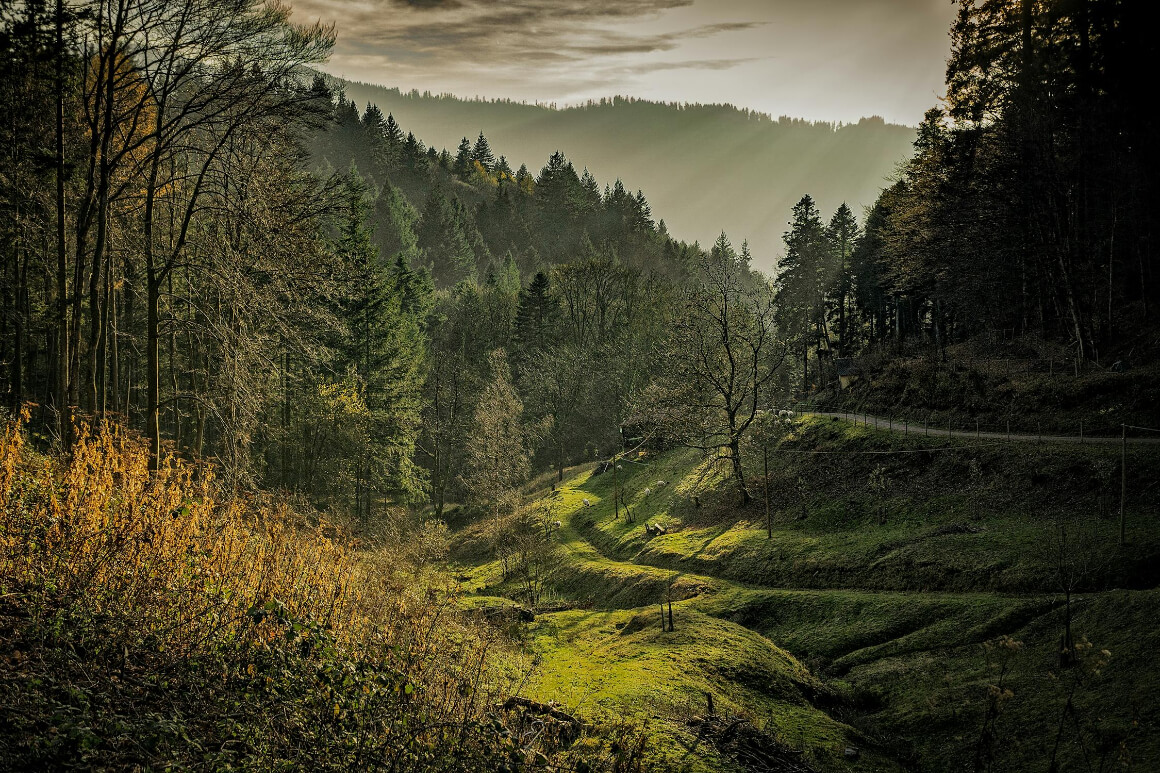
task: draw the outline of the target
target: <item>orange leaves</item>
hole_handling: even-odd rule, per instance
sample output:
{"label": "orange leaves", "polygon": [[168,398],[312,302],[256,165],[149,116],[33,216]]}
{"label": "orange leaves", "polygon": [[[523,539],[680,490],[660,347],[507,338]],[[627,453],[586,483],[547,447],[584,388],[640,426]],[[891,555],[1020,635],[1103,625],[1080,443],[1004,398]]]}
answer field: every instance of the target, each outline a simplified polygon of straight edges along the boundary
{"label": "orange leaves", "polygon": [[295,617],[340,625],[342,620],[357,618],[349,613],[357,567],[354,555],[344,546],[322,536],[317,529],[298,529],[291,510],[266,496],[224,496],[214,484],[212,473],[170,457],[152,477],[144,444],[113,426],[79,427],[72,456],[57,463],[32,465],[17,420],[4,427],[0,460],[0,583],[61,602],[107,611],[152,632],[163,650],[191,653],[202,642],[228,628],[235,635],[246,636],[245,609],[275,598]]}

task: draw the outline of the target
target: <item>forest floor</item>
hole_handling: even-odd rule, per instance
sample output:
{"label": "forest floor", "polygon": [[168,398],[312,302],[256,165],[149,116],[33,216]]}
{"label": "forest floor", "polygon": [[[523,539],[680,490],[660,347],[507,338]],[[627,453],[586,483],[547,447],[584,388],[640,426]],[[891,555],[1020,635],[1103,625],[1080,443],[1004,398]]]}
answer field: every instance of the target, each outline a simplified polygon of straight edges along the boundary
{"label": "forest floor", "polygon": [[[771,451],[769,518],[764,510],[762,477],[751,480],[755,501],[739,509],[732,481],[699,454],[677,450],[624,462],[616,475],[580,469],[538,503],[562,523],[544,611],[521,632],[540,664],[526,691],[539,700],[555,700],[584,717],[624,717],[645,724],[653,735],[650,765],[667,770],[762,770],[729,745],[703,735],[711,693],[716,714],[745,721],[772,744],[813,770],[950,770],[1047,768],[1054,756],[1063,771],[1124,765],[1146,771],[1160,762],[1160,674],[1152,656],[1160,644],[1157,568],[1160,546],[1156,448],[1134,447],[1130,456],[1124,546],[1118,543],[1118,449],[1098,446],[1018,447],[945,438],[932,450],[931,441],[813,416],[791,423]],[[482,525],[458,532],[454,552],[470,605],[498,603],[501,596],[527,600],[488,555]],[[1069,608],[1073,644],[1062,658],[1060,644]],[[662,631],[660,617],[672,600],[674,631]],[[663,524],[666,534],[649,536],[649,524]]]}

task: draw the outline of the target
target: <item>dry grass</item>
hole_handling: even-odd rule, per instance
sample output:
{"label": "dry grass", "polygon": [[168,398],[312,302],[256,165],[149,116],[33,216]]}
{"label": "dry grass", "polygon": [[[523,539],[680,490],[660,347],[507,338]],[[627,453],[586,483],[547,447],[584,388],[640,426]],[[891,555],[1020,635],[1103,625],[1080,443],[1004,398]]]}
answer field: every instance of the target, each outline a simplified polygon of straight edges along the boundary
{"label": "dry grass", "polygon": [[445,770],[514,769],[564,753],[552,732],[519,733],[496,707],[526,676],[526,663],[492,628],[474,628],[455,611],[454,595],[406,560],[407,546],[387,544],[370,551],[355,549],[342,530],[293,510],[270,495],[224,492],[208,470],[171,458],[151,475],[144,444],[113,426],[78,427],[76,444],[66,458],[46,457],[28,448],[20,418],[5,422],[0,448],[0,678],[0,768],[117,769],[135,767]]}

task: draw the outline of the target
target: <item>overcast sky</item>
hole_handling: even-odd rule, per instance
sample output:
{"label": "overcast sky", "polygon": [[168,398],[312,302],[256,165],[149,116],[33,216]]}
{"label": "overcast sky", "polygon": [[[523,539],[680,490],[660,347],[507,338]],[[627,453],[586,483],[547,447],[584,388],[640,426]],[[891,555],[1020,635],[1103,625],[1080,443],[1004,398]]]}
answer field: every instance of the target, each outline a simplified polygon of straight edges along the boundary
{"label": "overcast sky", "polygon": [[566,104],[618,94],[664,101],[715,103],[726,102],[776,115],[848,122],[870,114],[914,126],[940,96],[949,46],[947,32],[955,7],[947,0],[291,0],[298,23],[320,20],[337,26],[338,44],[326,70],[337,76],[410,90]]}

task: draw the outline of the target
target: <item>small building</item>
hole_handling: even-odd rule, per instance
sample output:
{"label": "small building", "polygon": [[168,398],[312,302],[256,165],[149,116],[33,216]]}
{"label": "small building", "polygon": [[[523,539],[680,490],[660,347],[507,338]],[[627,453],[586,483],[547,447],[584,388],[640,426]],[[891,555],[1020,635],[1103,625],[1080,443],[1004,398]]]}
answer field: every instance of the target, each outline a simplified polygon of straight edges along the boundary
{"label": "small building", "polygon": [[835,358],[833,361],[836,373],[839,380],[840,388],[844,390],[849,388],[852,383],[858,380],[861,376],[861,371],[852,358]]}

